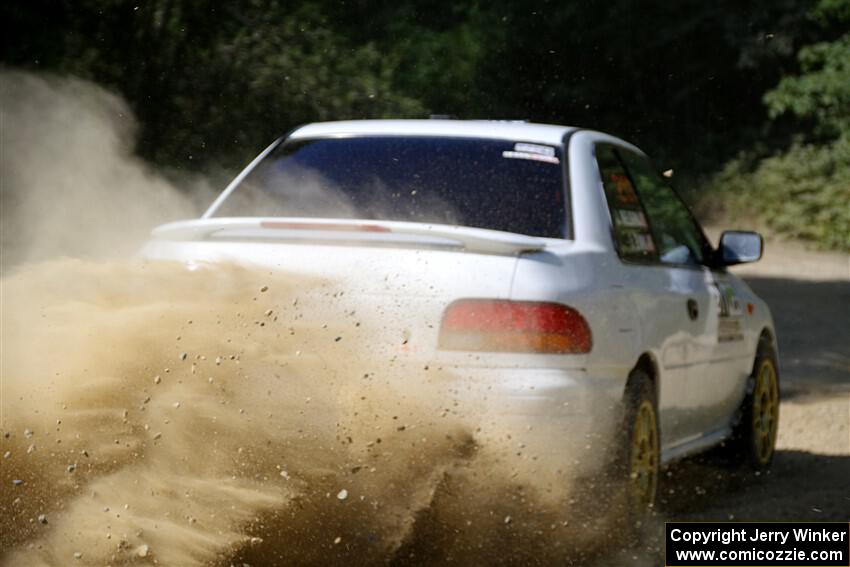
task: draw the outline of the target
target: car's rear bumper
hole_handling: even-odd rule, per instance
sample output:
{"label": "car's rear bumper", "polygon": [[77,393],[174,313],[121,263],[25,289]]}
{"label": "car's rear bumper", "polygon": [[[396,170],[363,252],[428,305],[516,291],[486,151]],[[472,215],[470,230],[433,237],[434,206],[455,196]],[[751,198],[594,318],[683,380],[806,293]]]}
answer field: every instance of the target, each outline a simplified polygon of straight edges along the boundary
{"label": "car's rear bumper", "polygon": [[624,385],[622,379],[591,374],[585,369],[456,367],[443,369],[456,375],[457,380],[451,403],[461,418],[472,423],[480,450],[505,470],[513,478],[526,477],[530,484],[554,494],[562,494],[576,477],[595,473],[609,462],[612,445],[617,442],[616,429],[620,420],[621,402]]}

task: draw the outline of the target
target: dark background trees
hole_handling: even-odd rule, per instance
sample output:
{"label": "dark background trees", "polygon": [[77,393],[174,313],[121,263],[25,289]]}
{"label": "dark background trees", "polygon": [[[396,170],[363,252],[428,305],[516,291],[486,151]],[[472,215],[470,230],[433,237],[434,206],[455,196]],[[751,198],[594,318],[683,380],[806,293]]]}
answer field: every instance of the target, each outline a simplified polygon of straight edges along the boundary
{"label": "dark background trees", "polygon": [[[317,120],[376,117],[424,117],[433,112],[467,118],[510,118],[593,127],[626,137],[656,156],[662,166],[676,169],[679,186],[696,199],[704,192],[777,202],[766,218],[774,227],[839,248],[850,248],[850,157],[846,154],[850,124],[850,0],[677,0],[641,0],[442,3],[433,1],[353,2],[334,0],[216,2],[212,0],[155,0],[134,3],[122,0],[32,1],[3,3],[0,14],[4,25],[2,63],[9,67],[75,75],[107,86],[125,96],[140,121],[139,153],[155,163],[177,169],[237,168],[274,138],[297,124]],[[813,206],[826,234],[795,230]],[[784,182],[816,153],[822,167]],[[780,201],[801,199],[808,205],[788,211]]]}

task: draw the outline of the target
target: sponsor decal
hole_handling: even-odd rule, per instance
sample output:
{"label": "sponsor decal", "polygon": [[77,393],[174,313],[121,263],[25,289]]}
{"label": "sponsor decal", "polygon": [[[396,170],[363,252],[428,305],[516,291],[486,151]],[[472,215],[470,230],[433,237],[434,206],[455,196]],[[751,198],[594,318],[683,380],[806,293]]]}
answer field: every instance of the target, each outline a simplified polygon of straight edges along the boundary
{"label": "sponsor decal", "polygon": [[553,147],[543,145],[527,143],[516,143],[514,147],[514,151],[524,153],[530,153],[552,157],[555,157],[555,148]]}
{"label": "sponsor decal", "polygon": [[632,232],[624,232],[620,234],[621,250],[626,253],[640,253],[647,254],[655,252],[655,246],[652,237],[648,233]]}
{"label": "sponsor decal", "polygon": [[511,151],[502,151],[502,157],[510,159],[521,159],[555,164],[559,164],[560,160],[558,157],[554,156],[543,155],[538,153]]}
{"label": "sponsor decal", "polygon": [[648,224],[644,215],[643,212],[634,210],[624,209],[616,209],[616,215],[618,224],[623,227],[636,228],[640,228],[644,229],[648,228]]}
{"label": "sponsor decal", "polygon": [[639,201],[636,192],[629,179],[626,175],[612,173],[610,176],[610,180],[614,185],[616,193],[616,200],[619,205],[638,205]]}

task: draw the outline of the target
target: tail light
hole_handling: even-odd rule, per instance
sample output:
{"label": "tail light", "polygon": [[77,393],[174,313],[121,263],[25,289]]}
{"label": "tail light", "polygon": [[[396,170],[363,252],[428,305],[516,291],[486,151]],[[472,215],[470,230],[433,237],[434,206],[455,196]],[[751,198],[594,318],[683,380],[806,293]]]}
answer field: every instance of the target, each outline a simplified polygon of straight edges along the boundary
{"label": "tail light", "polygon": [[451,303],[444,313],[439,338],[439,348],[447,350],[564,354],[589,353],[593,345],[591,331],[584,317],[575,309],[559,303],[478,299],[463,299]]}

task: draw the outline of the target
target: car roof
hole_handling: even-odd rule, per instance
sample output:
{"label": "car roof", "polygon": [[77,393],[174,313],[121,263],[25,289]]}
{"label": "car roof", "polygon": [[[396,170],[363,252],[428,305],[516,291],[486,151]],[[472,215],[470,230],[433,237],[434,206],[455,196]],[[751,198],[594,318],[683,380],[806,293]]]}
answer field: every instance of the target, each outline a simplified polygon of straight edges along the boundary
{"label": "car roof", "polygon": [[289,136],[296,139],[356,136],[377,136],[381,135],[394,136],[434,136],[484,138],[542,143],[559,146],[563,141],[564,136],[577,128],[564,126],[530,123],[521,121],[431,119],[429,120],[357,120],[314,123],[297,128]]}

